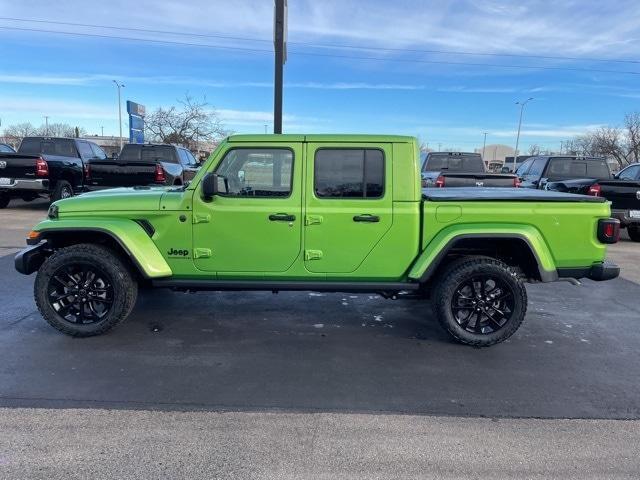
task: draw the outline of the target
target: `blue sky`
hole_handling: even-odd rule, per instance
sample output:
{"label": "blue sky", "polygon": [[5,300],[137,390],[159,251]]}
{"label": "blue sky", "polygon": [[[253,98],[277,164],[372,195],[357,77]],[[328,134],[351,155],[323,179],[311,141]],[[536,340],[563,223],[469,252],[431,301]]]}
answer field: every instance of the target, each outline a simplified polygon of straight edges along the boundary
{"label": "blue sky", "polygon": [[[289,57],[285,69],[284,132],[352,132],[417,134],[433,147],[471,149],[482,146],[482,132],[488,132],[487,143],[515,144],[518,110],[515,101],[535,97],[526,109],[521,140],[524,151],[531,142],[555,149],[562,140],[605,124],[620,124],[626,112],[640,109],[640,1],[485,1],[477,0],[439,1],[289,0]],[[24,121],[40,124],[46,114],[52,122],[60,121],[84,126],[89,133],[117,134],[116,79],[125,84],[124,97],[146,105],[148,109],[173,104],[188,91],[194,97],[206,97],[228,128],[238,132],[264,132],[265,123],[272,127],[273,78],[272,31],[272,0],[190,1],[147,0],[98,2],[89,0],[29,1],[0,0],[0,117],[3,126]],[[122,29],[87,27],[37,22],[32,20],[99,25]],[[566,58],[536,58],[485,54],[554,56]],[[142,32],[125,28],[177,32],[184,34]],[[82,37],[51,31],[90,34]],[[334,44],[359,48],[324,48]],[[482,54],[437,53],[433,50]],[[191,44],[160,43],[151,40]]]}

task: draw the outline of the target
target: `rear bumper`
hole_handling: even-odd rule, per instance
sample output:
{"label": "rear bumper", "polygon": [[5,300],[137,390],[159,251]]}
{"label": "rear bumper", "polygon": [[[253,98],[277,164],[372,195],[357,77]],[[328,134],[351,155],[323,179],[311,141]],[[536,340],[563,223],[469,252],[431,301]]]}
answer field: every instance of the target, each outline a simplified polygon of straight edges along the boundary
{"label": "rear bumper", "polygon": [[610,280],[618,277],[620,272],[620,267],[613,263],[607,261],[587,267],[567,268],[558,268],[558,278],[572,278],[577,279],[588,278],[595,281],[601,281]]}
{"label": "rear bumper", "polygon": [[633,218],[629,216],[629,210],[613,209],[611,213],[611,217],[618,219],[620,222],[622,227],[626,227],[627,225],[634,224],[640,224],[640,218]]}
{"label": "rear bumper", "polygon": [[40,267],[47,257],[46,250],[47,242],[42,242],[40,243],[26,248],[17,253],[14,260],[15,268],[20,274],[29,275],[34,272]]}
{"label": "rear bumper", "polygon": [[49,190],[49,179],[13,179],[13,183],[6,185],[0,185],[0,191],[19,191],[24,190],[36,192],[45,192]]}

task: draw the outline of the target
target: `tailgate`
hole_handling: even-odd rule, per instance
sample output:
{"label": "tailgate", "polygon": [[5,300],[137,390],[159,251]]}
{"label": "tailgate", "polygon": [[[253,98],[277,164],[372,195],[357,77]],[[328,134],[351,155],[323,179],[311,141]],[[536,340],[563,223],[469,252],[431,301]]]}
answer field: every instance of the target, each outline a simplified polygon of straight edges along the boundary
{"label": "tailgate", "polygon": [[23,179],[36,178],[36,160],[41,157],[34,155],[29,155],[19,154],[5,153],[0,155],[0,178],[8,178],[12,179],[16,178]]}
{"label": "tailgate", "polygon": [[611,208],[617,210],[640,210],[640,181],[630,180],[599,180],[598,183],[601,188],[601,196],[612,202]]}
{"label": "tailgate", "polygon": [[119,162],[116,160],[92,160],[90,164],[90,171],[91,178],[89,184],[92,186],[117,187],[124,187],[153,184],[155,176],[155,163],[136,161]]}
{"label": "tailgate", "polygon": [[505,174],[492,174],[452,173],[444,173],[441,175],[444,179],[444,187],[514,187],[516,182],[514,181],[517,177],[515,175]]}

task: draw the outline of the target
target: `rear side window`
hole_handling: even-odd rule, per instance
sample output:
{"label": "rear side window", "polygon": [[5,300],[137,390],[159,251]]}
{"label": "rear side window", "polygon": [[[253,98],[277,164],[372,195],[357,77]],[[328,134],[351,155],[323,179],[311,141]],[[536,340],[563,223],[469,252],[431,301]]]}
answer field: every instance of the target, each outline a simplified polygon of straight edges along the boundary
{"label": "rear side window", "polygon": [[634,180],[639,177],[638,176],[640,173],[640,165],[636,165],[628,168],[619,174],[619,178],[621,179],[630,180]]}
{"label": "rear side window", "polygon": [[314,188],[316,196],[320,198],[381,198],[384,194],[384,156],[382,150],[372,149],[320,149],[316,151],[314,163]]}
{"label": "rear side window", "polygon": [[528,172],[527,171],[527,175],[538,177],[542,175],[544,169],[546,164],[546,158],[538,158],[534,159]]}
{"label": "rear side window", "polygon": [[87,159],[94,157],[94,155],[93,151],[88,143],[84,142],[78,142],[78,149],[80,154],[82,158]]}
{"label": "rear side window", "polygon": [[53,139],[31,138],[25,138],[22,142],[19,149],[19,153],[30,154],[43,154],[55,156],[72,157],[78,157],[78,155],[74,141],[70,139]]}
{"label": "rear side window", "polygon": [[[516,174],[520,176],[526,175],[528,171],[533,162],[533,159],[528,159],[523,163],[516,167]],[[509,165],[511,163],[512,165],[512,162],[508,163],[505,163],[505,165]]]}

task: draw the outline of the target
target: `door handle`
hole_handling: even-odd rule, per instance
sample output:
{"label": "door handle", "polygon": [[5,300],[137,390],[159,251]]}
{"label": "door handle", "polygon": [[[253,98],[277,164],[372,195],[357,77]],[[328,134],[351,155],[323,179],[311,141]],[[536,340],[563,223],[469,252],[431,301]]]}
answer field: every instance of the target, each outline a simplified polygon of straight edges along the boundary
{"label": "door handle", "polygon": [[278,213],[280,214],[272,214],[268,217],[270,221],[282,221],[291,222],[295,221],[295,215],[291,215],[283,213]]}
{"label": "door handle", "polygon": [[353,221],[356,222],[361,222],[376,223],[380,221],[380,220],[379,216],[367,214],[362,214],[364,215],[358,215],[353,217]]}

